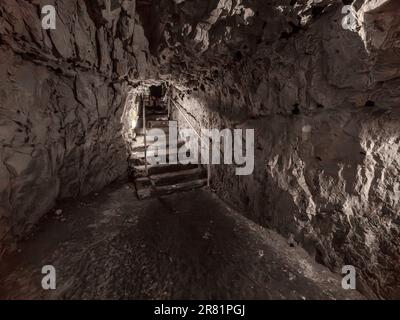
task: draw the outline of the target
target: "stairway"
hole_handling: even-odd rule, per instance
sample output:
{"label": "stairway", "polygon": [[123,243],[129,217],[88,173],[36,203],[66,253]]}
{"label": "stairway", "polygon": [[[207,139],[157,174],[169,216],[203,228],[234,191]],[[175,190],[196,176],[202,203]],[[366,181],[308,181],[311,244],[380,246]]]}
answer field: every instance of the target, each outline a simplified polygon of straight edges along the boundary
{"label": "stairway", "polygon": [[[151,165],[147,160],[147,169],[148,173],[146,176],[146,165],[145,150],[151,148],[153,139],[147,136],[147,148],[145,148],[145,132],[143,124],[143,117],[139,119],[136,131],[136,141],[131,155],[129,160],[129,164],[133,175],[137,195],[139,199],[144,199],[173,193],[179,191],[187,191],[202,187],[207,184],[206,171],[196,164],[183,165],[181,164],[165,164]],[[169,122],[167,109],[160,107],[157,108],[146,106],[146,131],[156,128],[164,131],[168,142],[169,132],[168,122]],[[163,153],[167,155],[167,160],[169,155],[178,153],[179,148],[184,145],[184,141],[178,141],[178,149],[168,150],[170,149],[167,142],[167,150],[159,150],[159,153]]]}

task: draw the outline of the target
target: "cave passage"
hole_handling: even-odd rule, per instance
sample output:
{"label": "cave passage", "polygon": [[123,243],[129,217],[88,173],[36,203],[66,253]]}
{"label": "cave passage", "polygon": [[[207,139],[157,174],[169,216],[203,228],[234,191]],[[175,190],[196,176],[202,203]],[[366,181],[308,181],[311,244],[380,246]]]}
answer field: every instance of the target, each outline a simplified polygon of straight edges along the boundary
{"label": "cave passage", "polygon": [[[251,222],[218,198],[210,188],[209,173],[201,163],[150,163],[147,154],[155,143],[160,143],[159,137],[152,139],[151,130],[157,128],[168,140],[173,117],[181,129],[189,124],[187,116],[178,121],[181,114],[177,108],[173,113],[169,93],[172,89],[165,85],[152,86],[144,85],[140,93],[128,95],[122,120],[128,153],[129,174],[127,179],[113,184],[100,191],[78,199],[63,200],[38,224],[31,237],[20,243],[18,251],[9,256],[0,268],[0,299],[256,299],[364,299],[360,293],[343,290],[341,277],[315,262],[297,245]],[[57,281],[63,287],[53,291],[44,291],[39,270],[50,260],[58,275]],[[168,141],[157,148],[157,154],[165,153],[168,160],[177,154],[178,147],[185,148],[186,141],[180,140],[172,147]],[[179,129],[175,134],[179,137]]]}
{"label": "cave passage", "polygon": [[400,0],[56,0],[48,1],[0,0],[0,299],[396,299],[400,299]]}

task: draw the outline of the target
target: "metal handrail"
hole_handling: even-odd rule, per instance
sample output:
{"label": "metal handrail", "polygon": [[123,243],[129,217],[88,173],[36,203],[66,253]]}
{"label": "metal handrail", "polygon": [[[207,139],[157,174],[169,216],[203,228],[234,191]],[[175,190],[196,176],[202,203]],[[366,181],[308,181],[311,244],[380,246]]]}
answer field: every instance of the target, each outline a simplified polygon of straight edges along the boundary
{"label": "metal handrail", "polygon": [[[202,142],[204,142],[204,141],[201,135],[197,130],[186,116],[182,109],[182,107],[170,97],[169,99],[172,103],[178,110],[186,121],[191,127],[200,140]],[[210,150],[208,150],[209,158],[209,160],[207,166],[207,186],[210,187],[211,181],[211,155]],[[201,148],[205,148],[202,144],[201,142]],[[208,144],[209,145],[210,145],[209,141]]]}

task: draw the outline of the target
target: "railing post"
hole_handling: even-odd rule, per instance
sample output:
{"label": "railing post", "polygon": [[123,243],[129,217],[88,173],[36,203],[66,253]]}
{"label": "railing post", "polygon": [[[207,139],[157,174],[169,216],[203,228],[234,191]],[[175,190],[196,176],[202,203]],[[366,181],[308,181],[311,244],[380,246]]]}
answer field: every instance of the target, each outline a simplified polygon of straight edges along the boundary
{"label": "railing post", "polygon": [[210,187],[211,183],[211,160],[212,162],[211,148],[209,144],[208,152],[209,156],[209,160],[207,166],[207,186]]}
{"label": "railing post", "polygon": [[144,141],[144,145],[145,163],[145,172],[146,176],[148,176],[148,172],[147,153],[147,138],[146,119],[146,104],[143,98],[143,94],[142,93],[141,98],[143,114],[143,123]]}
{"label": "railing post", "polygon": [[202,140],[199,136],[198,139],[198,144],[200,147],[200,152],[198,154],[198,169],[201,169],[202,165],[202,155],[204,146],[203,145]]}
{"label": "railing post", "polygon": [[167,104],[168,110],[168,120],[170,120],[170,108],[171,102],[171,98],[169,95]]}

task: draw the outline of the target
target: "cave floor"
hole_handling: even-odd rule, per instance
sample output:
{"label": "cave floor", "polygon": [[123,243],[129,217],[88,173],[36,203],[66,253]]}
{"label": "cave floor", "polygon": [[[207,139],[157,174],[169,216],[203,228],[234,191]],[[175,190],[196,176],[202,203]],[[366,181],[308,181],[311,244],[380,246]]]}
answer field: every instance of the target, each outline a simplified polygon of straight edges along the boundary
{"label": "cave floor", "polygon": [[[0,298],[5,299],[343,299],[363,298],[357,291],[346,291],[341,288],[341,278],[324,267],[313,262],[302,249],[290,246],[280,236],[253,223],[232,210],[212,193],[204,189],[139,201],[129,183],[119,183],[108,187],[99,193],[59,204],[58,208],[62,209],[62,215],[50,214],[41,223],[31,238],[20,243],[16,252],[3,260],[0,269]],[[57,290],[46,291],[41,288],[42,266],[52,264],[57,271]]]}

